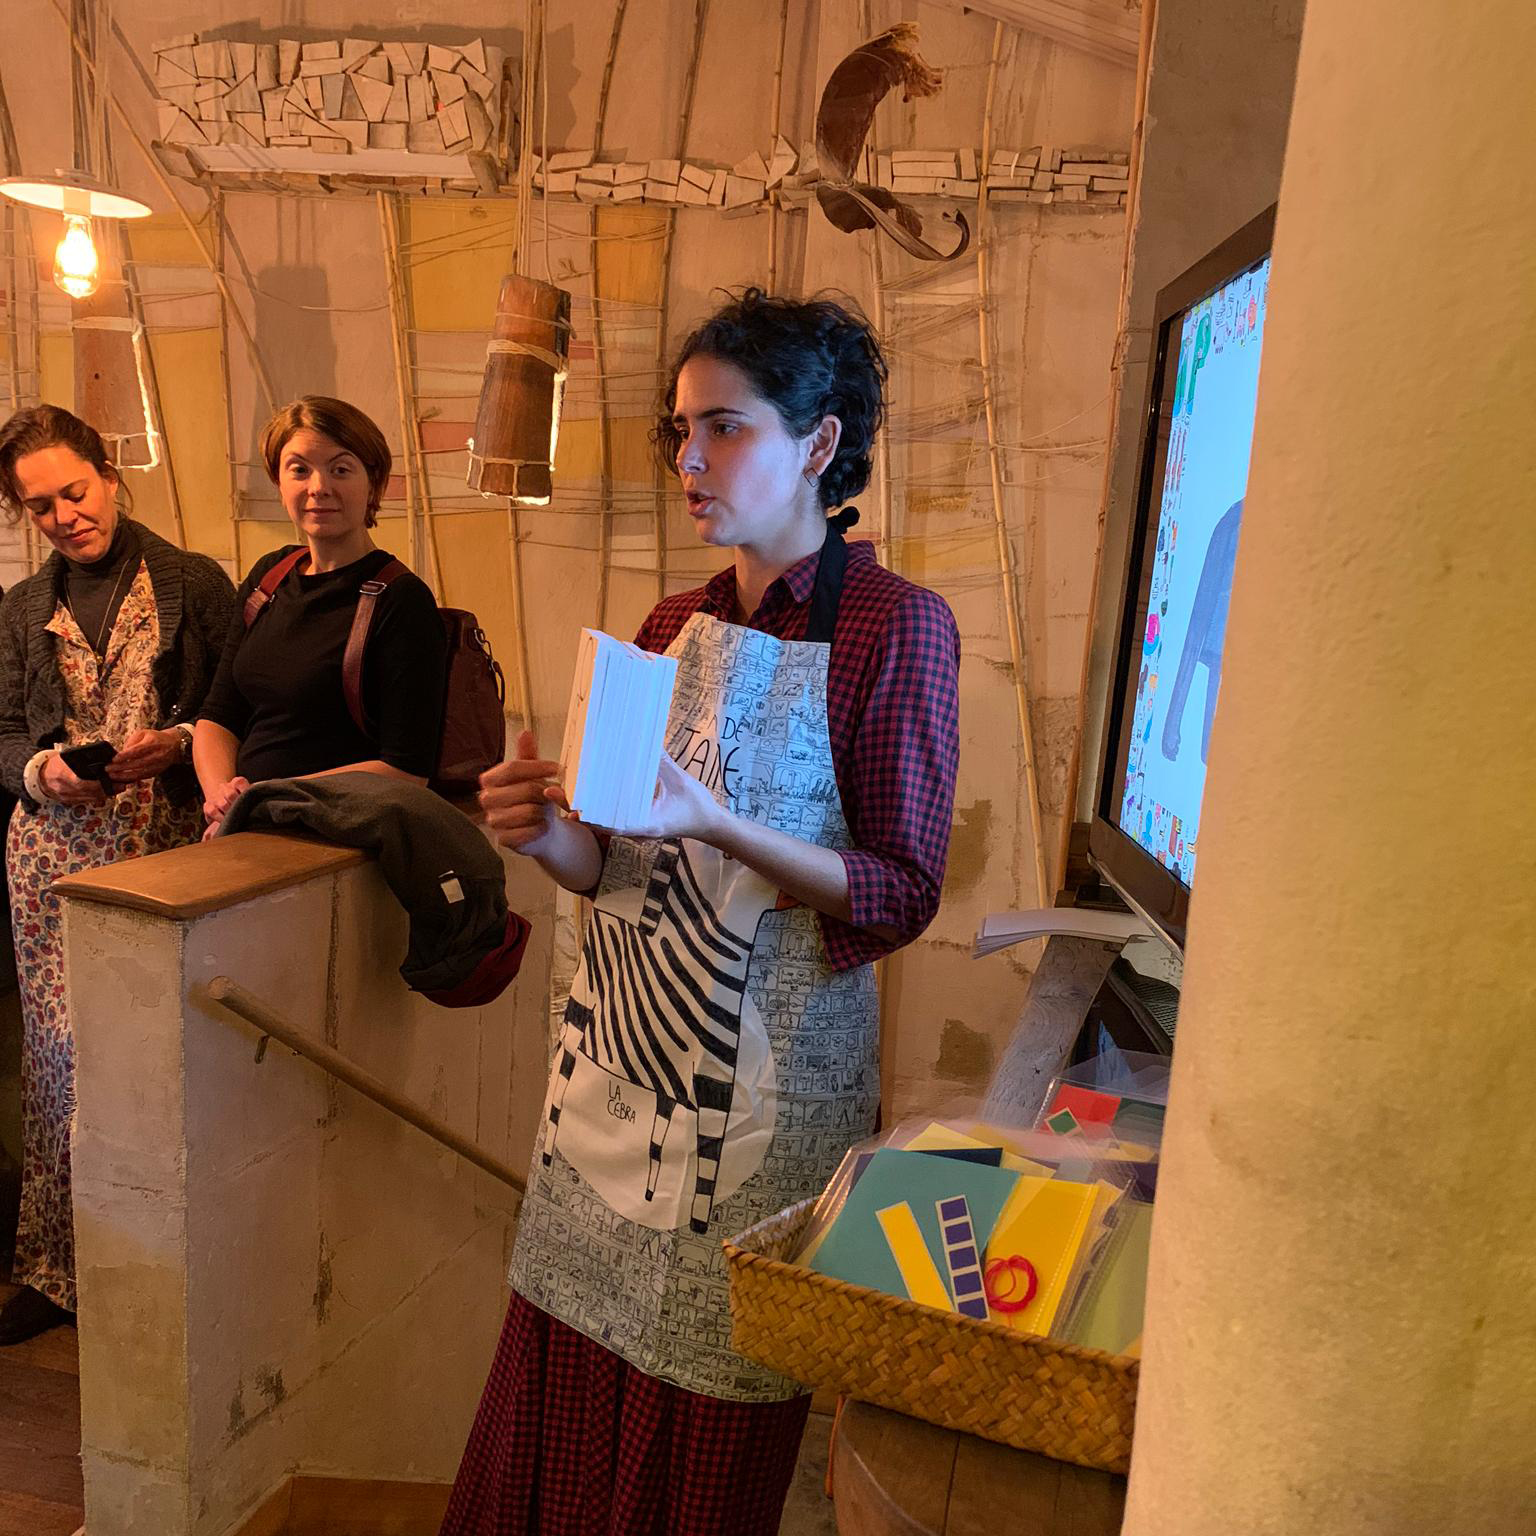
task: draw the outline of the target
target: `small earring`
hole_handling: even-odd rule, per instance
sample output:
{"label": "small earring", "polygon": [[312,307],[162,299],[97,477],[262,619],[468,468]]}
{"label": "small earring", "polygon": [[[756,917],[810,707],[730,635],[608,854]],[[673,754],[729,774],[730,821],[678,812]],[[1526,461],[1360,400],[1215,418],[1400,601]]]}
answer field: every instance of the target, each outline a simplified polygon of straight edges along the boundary
{"label": "small earring", "polygon": [[803,473],[803,476],[809,486],[814,489],[818,487],[819,483],[819,472],[813,468],[808,466]]}

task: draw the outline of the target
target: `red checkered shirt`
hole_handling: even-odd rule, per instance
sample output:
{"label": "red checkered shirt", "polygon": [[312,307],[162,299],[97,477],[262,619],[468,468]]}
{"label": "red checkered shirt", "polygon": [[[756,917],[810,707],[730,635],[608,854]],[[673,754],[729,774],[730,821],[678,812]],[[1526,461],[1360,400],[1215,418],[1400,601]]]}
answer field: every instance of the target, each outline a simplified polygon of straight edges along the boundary
{"label": "red checkered shirt", "polygon": [[[959,636],[953,616],[943,598],[888,571],[877,562],[870,541],[850,542],[844,584],[829,660],[827,695],[828,728],[839,792],[854,847],[841,853],[847,873],[852,923],[818,914],[828,960],[835,971],[870,962],[912,941],[926,928],[937,910],[946,861],[958,758],[958,698]],[[737,577],[730,566],[704,586],[665,598],[651,611],[635,638],[641,648],[662,653],[695,611],[735,623]],[[820,552],[796,563],[769,586],[748,627],[784,640],[804,638]],[[897,936],[888,940],[868,931],[871,924],[889,927]]]}

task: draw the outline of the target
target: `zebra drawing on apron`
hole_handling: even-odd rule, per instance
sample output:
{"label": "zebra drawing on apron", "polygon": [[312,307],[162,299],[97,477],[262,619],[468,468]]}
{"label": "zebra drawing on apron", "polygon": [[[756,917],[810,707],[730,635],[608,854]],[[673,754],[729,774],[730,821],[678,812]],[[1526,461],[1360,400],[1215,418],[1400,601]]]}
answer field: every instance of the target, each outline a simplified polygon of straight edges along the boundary
{"label": "zebra drawing on apron", "polygon": [[[824,1187],[849,1146],[871,1132],[878,1103],[878,999],[870,966],[831,971],[815,914],[738,860],[694,838],[658,840],[616,834],[607,839],[572,988],[558,1017],[543,1115],[509,1278],[520,1294],[649,1373],[686,1388],[740,1401],[778,1401],[802,1388],[733,1352],[721,1240]],[[668,754],[734,813],[829,849],[850,847],[826,718],[826,679],[843,547],[829,533],[804,641],[789,641],[696,611],[668,648],[679,664],[666,741]],[[826,571],[829,601],[817,616]]]}
{"label": "zebra drawing on apron", "polygon": [[649,1090],[654,1100],[644,1201],[654,1202],[668,1132],[679,1107],[696,1114],[696,1168],[689,1218],[693,1231],[707,1231],[730,1113],[738,1062],[743,1000],[755,934],[732,932],[703,891],[681,840],[662,842],[646,886],[637,923],[602,909],[593,914],[583,949],[586,998],[573,993],[566,1004],[561,1056],[550,1096],[542,1161],[552,1164],[564,1094],[580,1055],[616,1078],[609,1106],[623,1105],[618,1079]]}

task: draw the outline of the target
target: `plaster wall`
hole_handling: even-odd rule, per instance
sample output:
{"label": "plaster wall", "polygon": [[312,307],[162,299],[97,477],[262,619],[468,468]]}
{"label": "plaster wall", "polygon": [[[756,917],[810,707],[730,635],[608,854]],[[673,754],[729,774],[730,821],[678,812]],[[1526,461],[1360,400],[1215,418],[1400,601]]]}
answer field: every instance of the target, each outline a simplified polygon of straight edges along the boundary
{"label": "plaster wall", "polygon": [[[1311,0],[1303,39],[1280,207],[1255,444],[1201,831],[1201,854],[1155,1233],[1127,1536],[1525,1533],[1535,1508],[1536,1218],[1528,1193],[1536,1130],[1521,1085],[1536,1068],[1532,933],[1536,838],[1528,785],[1536,731],[1529,628],[1536,555],[1536,311],[1529,166],[1509,177],[1499,151],[1529,135],[1536,20],[1517,0],[1483,6],[1474,29],[1448,4],[1403,10],[1376,0]],[[1408,171],[1381,103],[1410,102],[1423,160]],[[1455,216],[1425,224],[1419,178],[1463,189]]]}
{"label": "plaster wall", "polygon": [[[659,593],[693,586],[720,566],[669,495],[658,504],[647,440],[661,355],[716,303],[717,289],[770,280],[788,291],[845,290],[882,321],[892,358],[889,517],[879,483],[863,497],[860,533],[880,536],[886,561],[949,599],[962,630],[962,767],[945,904],[926,938],[884,967],[887,1110],[897,1114],[979,1094],[1021,1005],[1034,955],[1020,948],[978,965],[968,954],[981,915],[1039,902],[998,561],[977,359],[980,314],[974,259],[926,269],[886,242],[836,233],[813,206],[727,217],[715,209],[678,210],[669,272],[661,271],[663,212],[551,202],[537,211],[530,263],[574,291],[578,340],[553,506],[510,515],[466,489],[462,451],[498,281],[514,260],[515,197],[467,200],[408,198],[402,214],[403,258],[414,324],[415,378],[429,461],[440,597],[479,613],[517,693],[509,539],[520,541],[532,719],[546,745],[560,737],[577,632],[584,623],[631,634]],[[1050,889],[1054,888],[1102,479],[1115,300],[1123,254],[1123,209],[1064,210],[1011,204],[993,211],[991,304],[1007,528],[1018,573]],[[225,192],[211,209],[197,186],[177,188],[221,253],[238,304],[249,317],[277,394],[333,390],[367,409],[401,445],[378,208],[369,197]],[[253,449],[266,408],[249,355],[160,188],[118,131],[114,151],[120,181],[156,209],[130,236],[146,298],[190,544],[225,560],[236,576],[289,533]],[[953,5],[887,0],[791,0],[787,14],[781,130],[797,146],[813,138],[817,90],[837,61],[862,38],[904,17],[920,21],[925,55],[947,73],[938,98],[881,106],[871,141],[880,148],[979,145],[995,24]],[[223,1],[146,0],[114,10],[123,38],[108,79],[147,138],[154,133],[150,96],[139,71],[157,43],[180,33],[329,37],[347,30],[436,40],[477,34],[521,57],[520,13],[480,0],[453,6],[300,1],[276,12]],[[992,129],[994,145],[1129,144],[1133,71],[1022,30],[1004,28]],[[709,7],[687,150],[724,163],[769,146],[779,7]],[[690,0],[631,7],[618,48],[602,148],[632,158],[673,155],[697,7]],[[13,0],[0,16],[0,64],[25,164],[50,167],[68,157],[68,93],[64,34],[49,0]],[[549,144],[589,148],[615,9],[610,0],[576,0],[549,10]],[[66,307],[44,279],[44,388],[67,399],[70,376]],[[135,479],[140,513],[162,532],[172,527],[162,471]],[[597,414],[608,401],[615,473],[606,494],[599,473]],[[403,494],[386,503],[380,542],[407,553]],[[609,370],[600,380],[590,351],[597,313],[603,315]],[[602,602],[599,521],[606,509],[613,535]],[[527,915],[546,922],[553,899],[541,890]]]}
{"label": "plaster wall", "polygon": [[192,1001],[190,989],[220,973],[233,977],[290,1019],[510,1163],[525,1163],[531,1128],[515,1124],[513,1085],[543,1082],[543,1031],[516,1032],[548,959],[536,943],[529,975],[486,1009],[441,1010],[409,993],[395,974],[406,945],[405,921],[374,867],[363,865],[181,924],[87,901],[67,904],[67,976],[77,1033],[79,1117],[74,1166],[81,1315],[81,1392],[88,1523],[105,1533],[221,1536],[290,1472],[432,1481],[452,1479],[499,1329],[515,1193],[276,1044],[256,1063],[254,1032]]}

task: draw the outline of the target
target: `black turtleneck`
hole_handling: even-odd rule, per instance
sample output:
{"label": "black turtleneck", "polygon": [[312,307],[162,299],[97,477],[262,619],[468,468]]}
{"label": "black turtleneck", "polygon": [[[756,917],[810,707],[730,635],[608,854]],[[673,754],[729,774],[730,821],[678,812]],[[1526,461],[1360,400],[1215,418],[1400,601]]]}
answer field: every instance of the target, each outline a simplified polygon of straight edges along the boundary
{"label": "black turtleneck", "polygon": [[141,542],[132,519],[120,515],[109,551],[96,561],[81,562],[65,559],[64,596],[83,634],[99,656],[104,656],[122,602],[133,582],[142,553]]}

